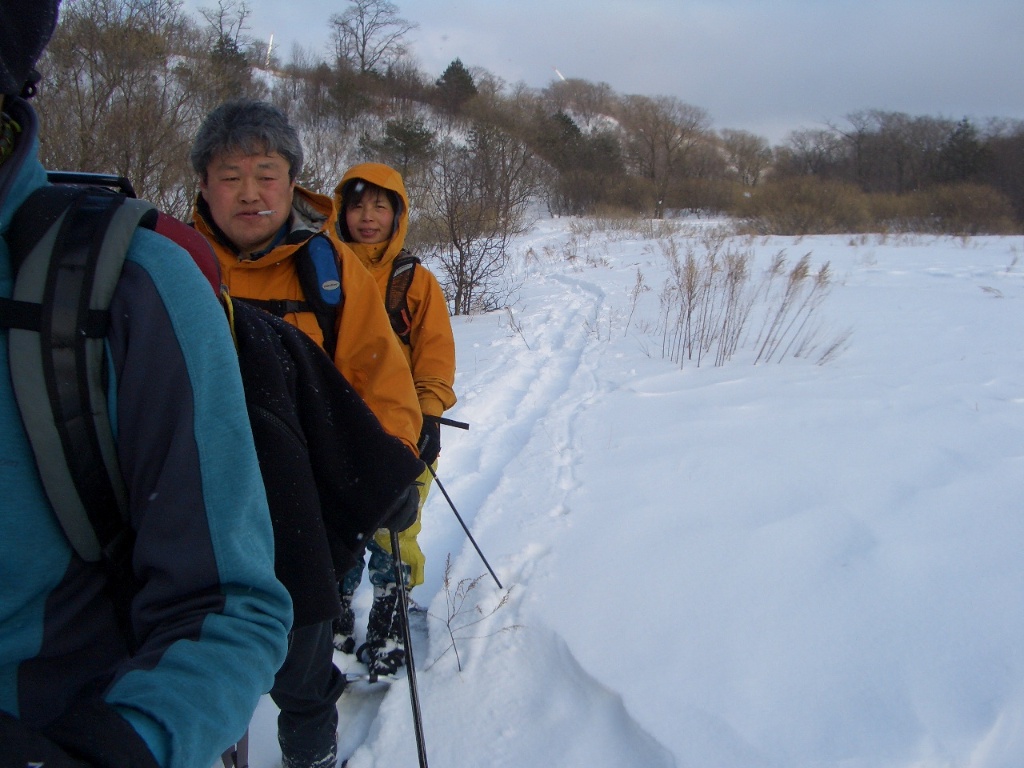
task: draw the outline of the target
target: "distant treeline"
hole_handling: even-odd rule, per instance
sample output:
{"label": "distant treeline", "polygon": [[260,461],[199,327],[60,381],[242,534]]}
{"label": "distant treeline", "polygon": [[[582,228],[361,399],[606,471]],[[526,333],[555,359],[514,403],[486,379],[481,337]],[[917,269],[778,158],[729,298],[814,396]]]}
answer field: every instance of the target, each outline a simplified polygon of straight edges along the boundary
{"label": "distant treeline", "polygon": [[[1020,232],[1024,226],[1024,121],[994,120],[985,123],[871,110],[850,114],[824,129],[796,130],[778,147],[751,132],[713,128],[707,111],[674,98],[616,94],[606,83],[559,79],[540,91],[504,82],[493,74],[455,59],[438,79],[418,71],[408,54],[405,37],[412,28],[394,4],[380,0],[347,0],[342,11],[325,19],[331,30],[331,53],[293,48],[286,63],[246,33],[249,10],[243,0],[226,0],[194,17],[184,13],[179,0],[76,0],[63,6],[59,29],[40,66],[43,77],[37,102],[47,132],[43,155],[48,167],[119,173],[130,177],[139,194],[186,218],[197,186],[187,159],[192,138],[205,113],[226,98],[245,96],[271,100],[286,111],[301,131],[307,156],[301,183],[317,191],[330,191],[349,165],[367,159],[390,163],[405,174],[417,213],[426,222],[416,233],[427,244],[479,236],[480,231],[512,233],[520,226],[526,199],[543,199],[552,213],[577,215],[623,213],[661,218],[669,211],[709,211],[737,216],[753,231],[792,234],[831,231],[925,231],[963,234]],[[445,210],[458,200],[457,214]]]}

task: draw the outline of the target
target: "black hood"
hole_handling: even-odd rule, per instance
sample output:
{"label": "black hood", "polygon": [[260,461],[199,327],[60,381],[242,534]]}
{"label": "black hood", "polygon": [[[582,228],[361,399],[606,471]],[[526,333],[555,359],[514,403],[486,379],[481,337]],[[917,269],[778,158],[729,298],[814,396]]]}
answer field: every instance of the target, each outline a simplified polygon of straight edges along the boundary
{"label": "black hood", "polygon": [[32,69],[52,34],[57,22],[59,0],[0,0],[0,93],[7,96],[19,95],[30,76]]}

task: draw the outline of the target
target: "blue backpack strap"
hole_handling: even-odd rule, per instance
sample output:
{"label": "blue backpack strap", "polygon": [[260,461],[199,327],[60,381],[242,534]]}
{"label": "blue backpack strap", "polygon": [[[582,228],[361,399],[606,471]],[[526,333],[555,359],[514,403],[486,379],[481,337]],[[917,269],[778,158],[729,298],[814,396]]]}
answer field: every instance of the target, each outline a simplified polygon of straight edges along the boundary
{"label": "blue backpack strap", "polygon": [[316,317],[324,338],[323,347],[333,360],[337,342],[336,326],[339,311],[344,302],[339,256],[328,236],[321,232],[309,238],[296,254],[296,268],[307,306],[305,311],[312,311]]}
{"label": "blue backpack strap", "polygon": [[149,204],[101,189],[57,186],[39,189],[16,211],[7,239],[16,273],[9,336],[10,366],[15,394],[47,494],[70,543],[85,561],[117,561],[131,544],[127,516],[127,495],[119,467],[108,411],[104,341],[108,326],[108,309],[130,242],[141,221],[153,222],[155,209]]}

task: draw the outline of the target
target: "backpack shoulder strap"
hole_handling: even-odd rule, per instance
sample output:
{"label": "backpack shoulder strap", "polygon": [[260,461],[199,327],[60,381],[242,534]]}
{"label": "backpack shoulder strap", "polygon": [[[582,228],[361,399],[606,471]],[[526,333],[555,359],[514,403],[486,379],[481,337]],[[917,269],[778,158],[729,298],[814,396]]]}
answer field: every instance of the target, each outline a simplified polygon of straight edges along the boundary
{"label": "backpack shoulder strap", "polygon": [[407,300],[407,294],[413,278],[416,266],[420,262],[419,258],[404,250],[394,259],[385,294],[385,306],[393,329],[405,345],[410,345],[411,317]]}
{"label": "backpack shoulder strap", "polygon": [[139,223],[151,228],[157,233],[171,240],[187,251],[211,286],[215,295],[220,296],[222,291],[220,267],[211,245],[201,234],[192,227],[167,213],[154,209],[155,216],[151,226],[148,218]]}
{"label": "backpack shoulder strap", "polygon": [[316,317],[324,338],[323,348],[333,360],[337,344],[336,326],[339,311],[343,304],[344,298],[341,280],[341,269],[338,254],[327,235],[318,233],[306,241],[296,256],[296,267],[301,287],[308,304],[307,311],[312,311]]}
{"label": "backpack shoulder strap", "polygon": [[317,233],[307,239],[294,254],[295,266],[302,291],[305,298],[301,300],[277,299],[253,299],[234,296],[233,299],[256,307],[281,318],[290,313],[312,312],[315,316],[324,340],[322,346],[333,360],[337,344],[336,324],[339,312],[344,302],[339,256],[329,238],[324,233]]}
{"label": "backpack shoulder strap", "polygon": [[148,203],[96,188],[55,186],[37,189],[15,214],[7,238],[16,274],[15,288],[4,323],[9,326],[10,369],[16,397],[46,492],[64,530],[78,554],[88,561],[106,560],[125,544],[127,504],[107,407],[104,339],[109,323],[109,306],[135,228],[145,219],[152,225],[155,209]]}

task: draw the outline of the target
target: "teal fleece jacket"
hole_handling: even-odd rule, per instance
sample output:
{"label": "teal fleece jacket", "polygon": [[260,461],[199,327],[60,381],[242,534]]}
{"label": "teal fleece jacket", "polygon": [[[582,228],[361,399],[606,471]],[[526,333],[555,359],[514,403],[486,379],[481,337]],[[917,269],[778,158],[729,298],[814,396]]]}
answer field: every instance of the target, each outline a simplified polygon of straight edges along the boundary
{"label": "teal fleece jacket", "polygon": [[[129,491],[131,523],[137,534],[132,565],[141,587],[132,603],[132,624],[140,645],[131,656],[119,627],[101,568],[78,558],[69,546],[43,490],[12,391],[7,352],[7,330],[0,331],[0,674],[0,712],[82,754],[111,755],[110,765],[128,763],[111,751],[150,753],[156,764],[168,768],[206,768],[245,730],[261,694],[269,690],[284,656],[292,617],[291,599],[274,574],[273,536],[232,341],[221,308],[192,259],[176,245],[150,231],[136,232],[113,301],[107,347],[111,377],[109,396],[121,465]],[[13,155],[0,167],[0,235],[6,233],[14,211],[32,190],[47,182],[39,162],[34,113],[25,102],[15,100],[4,108],[23,128]],[[0,238],[0,297],[11,297],[12,278],[8,247]]]}

